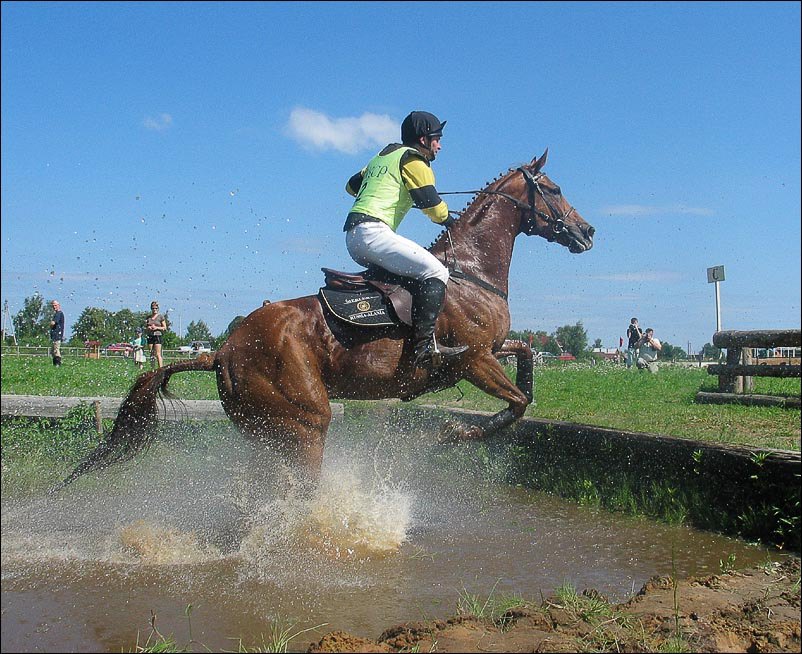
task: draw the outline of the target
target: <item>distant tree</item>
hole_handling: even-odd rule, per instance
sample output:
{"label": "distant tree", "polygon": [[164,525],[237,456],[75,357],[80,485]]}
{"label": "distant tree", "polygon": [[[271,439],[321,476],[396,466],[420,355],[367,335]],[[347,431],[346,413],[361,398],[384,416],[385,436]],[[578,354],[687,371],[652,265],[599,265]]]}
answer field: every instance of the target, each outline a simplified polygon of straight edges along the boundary
{"label": "distant tree", "polygon": [[134,312],[126,308],[116,312],[111,312],[105,309],[94,307],[86,307],[73,326],[73,342],[77,344],[89,341],[100,341],[105,344],[130,341],[133,337],[136,326],[143,326],[149,314],[145,312]]}
{"label": "distant tree", "polygon": [[192,320],[187,327],[187,333],[186,337],[188,341],[201,340],[212,340],[212,335],[210,330],[204,321],[199,320],[196,322]]}
{"label": "distant tree", "polygon": [[702,349],[703,356],[705,359],[720,360],[722,350],[716,347],[710,343],[705,343]]}
{"label": "distant tree", "polygon": [[112,313],[105,309],[93,307],[86,307],[72,327],[73,337],[80,342],[97,341],[106,344],[119,341],[119,336]]}
{"label": "distant tree", "polygon": [[666,341],[661,341],[662,348],[660,352],[660,358],[664,360],[676,361],[677,360],[687,359],[688,356],[684,349],[678,346],[675,346]]}
{"label": "distant tree", "polygon": [[540,330],[534,332],[530,330],[517,331],[511,330],[507,338],[511,340],[521,340],[530,344],[533,350],[537,352],[544,351],[559,354],[560,352],[559,348],[554,340],[554,337],[549,335],[544,331]]}
{"label": "distant tree", "polygon": [[586,352],[588,341],[587,333],[583,326],[581,320],[574,325],[566,325],[558,328],[553,336],[557,340],[564,350],[578,357]]}
{"label": "distant tree", "polygon": [[[230,322],[224,334],[226,338],[234,331],[245,318],[246,316],[238,315]],[[512,336],[509,338],[513,338]]]}
{"label": "distant tree", "polygon": [[598,338],[594,340],[594,342],[592,347],[595,349],[600,349],[603,347],[602,344],[602,340]]}
{"label": "distant tree", "polygon": [[125,308],[111,315],[110,320],[115,327],[119,336],[118,340],[127,341],[133,338],[136,327],[144,327],[146,321],[149,316],[149,312],[134,312],[127,308]]}
{"label": "distant tree", "polygon": [[23,307],[12,319],[18,343],[32,344],[49,341],[49,321],[53,314],[52,308],[47,312],[44,297],[36,291],[33,296],[24,298]]}
{"label": "distant tree", "polygon": [[529,343],[530,336],[532,336],[535,334],[530,330],[526,330],[520,331],[510,330],[507,339],[512,340],[516,340],[523,341]]}
{"label": "distant tree", "polygon": [[162,342],[163,350],[173,349],[177,349],[180,344],[180,340],[177,334],[169,329],[170,325],[168,320],[168,330],[162,334]]}

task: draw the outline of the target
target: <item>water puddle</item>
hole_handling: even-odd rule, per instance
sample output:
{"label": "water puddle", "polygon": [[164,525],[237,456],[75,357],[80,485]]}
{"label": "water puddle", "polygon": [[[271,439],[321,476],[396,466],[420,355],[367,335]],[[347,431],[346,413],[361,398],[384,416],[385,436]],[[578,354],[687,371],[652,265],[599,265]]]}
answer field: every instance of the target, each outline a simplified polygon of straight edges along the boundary
{"label": "water puddle", "polygon": [[262,456],[255,465],[249,449],[235,438],[222,437],[198,447],[159,444],[133,462],[81,480],[55,496],[2,497],[2,651],[129,651],[146,641],[153,613],[160,633],[173,636],[180,648],[192,639],[213,650],[236,651],[241,638],[243,647],[258,647],[274,622],[295,626],[294,631],[326,624],[290,643],[290,650],[301,651],[324,633],[338,629],[373,638],[395,623],[454,615],[460,594],[514,596],[537,600],[567,580],[579,590],[593,587],[613,600],[624,600],[654,574],[683,576],[718,572],[720,562],[734,556],[738,567],[766,562],[767,552],[734,539],[586,508],[524,489],[492,483],[458,465],[448,465],[449,451],[435,449],[426,430],[403,432],[381,422],[357,429],[344,423],[333,428],[327,447],[323,478],[315,496],[300,494],[278,462]]}

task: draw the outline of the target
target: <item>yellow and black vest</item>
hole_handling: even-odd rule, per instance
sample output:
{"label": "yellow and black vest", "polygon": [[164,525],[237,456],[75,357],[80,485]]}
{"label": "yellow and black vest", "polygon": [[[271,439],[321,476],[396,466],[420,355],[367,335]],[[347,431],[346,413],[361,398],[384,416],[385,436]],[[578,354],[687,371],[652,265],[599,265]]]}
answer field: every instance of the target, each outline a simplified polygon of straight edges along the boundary
{"label": "yellow and black vest", "polygon": [[413,200],[403,181],[401,174],[401,160],[408,151],[417,152],[414,148],[402,146],[385,155],[376,155],[368,164],[364,172],[362,183],[350,212],[367,215],[382,221],[395,231],[413,205]]}

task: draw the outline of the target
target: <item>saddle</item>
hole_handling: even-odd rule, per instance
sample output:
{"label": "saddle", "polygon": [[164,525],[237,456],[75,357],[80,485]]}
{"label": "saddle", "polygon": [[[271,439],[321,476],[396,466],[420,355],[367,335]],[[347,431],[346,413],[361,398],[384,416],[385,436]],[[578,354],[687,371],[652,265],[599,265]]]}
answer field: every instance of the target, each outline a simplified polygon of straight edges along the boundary
{"label": "saddle", "polygon": [[364,271],[357,273],[348,273],[327,268],[322,268],[326,285],[319,290],[319,298],[322,304],[326,308],[337,318],[349,324],[370,327],[380,327],[406,325],[412,327],[412,295],[408,287],[415,284],[414,280],[395,275],[377,267],[371,267]]}

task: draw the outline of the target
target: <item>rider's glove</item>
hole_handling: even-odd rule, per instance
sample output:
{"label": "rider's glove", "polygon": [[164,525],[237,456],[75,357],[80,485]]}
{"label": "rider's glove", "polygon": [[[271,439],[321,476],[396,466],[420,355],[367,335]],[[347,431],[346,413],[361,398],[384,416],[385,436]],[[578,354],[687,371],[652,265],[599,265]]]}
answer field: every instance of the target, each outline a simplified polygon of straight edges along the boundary
{"label": "rider's glove", "polygon": [[450,215],[449,215],[445,221],[440,224],[447,229],[450,229],[454,225],[456,221],[454,217]]}

